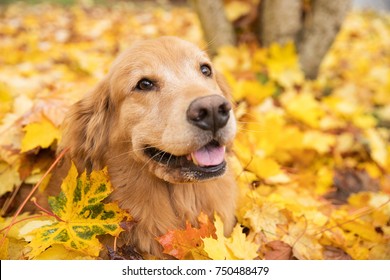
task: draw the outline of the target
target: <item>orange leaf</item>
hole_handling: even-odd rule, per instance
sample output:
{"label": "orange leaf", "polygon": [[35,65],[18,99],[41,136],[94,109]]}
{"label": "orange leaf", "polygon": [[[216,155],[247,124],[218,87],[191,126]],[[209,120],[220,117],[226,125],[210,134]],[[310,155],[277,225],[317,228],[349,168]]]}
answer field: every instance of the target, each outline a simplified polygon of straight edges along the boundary
{"label": "orange leaf", "polygon": [[178,259],[207,259],[207,254],[203,250],[203,243],[202,238],[210,237],[211,236],[216,238],[215,233],[215,228],[213,224],[209,219],[207,215],[201,213],[198,218],[199,224],[199,228],[193,228],[189,222],[186,223],[186,228],[182,230],[173,230],[169,231],[164,235],[156,239],[162,245],[164,249],[163,253],[173,256]]}

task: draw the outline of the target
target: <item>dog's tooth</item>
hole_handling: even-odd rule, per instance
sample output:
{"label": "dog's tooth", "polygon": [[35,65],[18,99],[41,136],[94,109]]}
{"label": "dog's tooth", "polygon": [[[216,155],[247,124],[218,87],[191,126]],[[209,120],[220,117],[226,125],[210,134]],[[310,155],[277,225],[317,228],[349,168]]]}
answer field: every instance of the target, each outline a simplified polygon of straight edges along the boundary
{"label": "dog's tooth", "polygon": [[199,164],[194,155],[194,153],[191,153],[191,158],[194,164],[198,166],[199,166]]}
{"label": "dog's tooth", "polygon": [[198,164],[192,152],[190,155],[189,153],[186,157],[186,158],[188,161],[192,161],[195,165],[199,165]]}

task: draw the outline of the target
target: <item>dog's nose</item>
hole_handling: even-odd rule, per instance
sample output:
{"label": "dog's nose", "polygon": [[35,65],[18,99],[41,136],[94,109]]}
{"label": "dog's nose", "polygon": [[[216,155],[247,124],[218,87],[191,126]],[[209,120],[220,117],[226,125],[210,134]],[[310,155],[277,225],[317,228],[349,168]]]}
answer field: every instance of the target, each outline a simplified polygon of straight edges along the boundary
{"label": "dog's nose", "polygon": [[194,125],[202,129],[212,131],[214,135],[219,129],[224,127],[228,123],[231,107],[230,103],[223,97],[219,95],[211,95],[209,96],[201,97],[196,99],[192,101],[187,110],[187,120]]}

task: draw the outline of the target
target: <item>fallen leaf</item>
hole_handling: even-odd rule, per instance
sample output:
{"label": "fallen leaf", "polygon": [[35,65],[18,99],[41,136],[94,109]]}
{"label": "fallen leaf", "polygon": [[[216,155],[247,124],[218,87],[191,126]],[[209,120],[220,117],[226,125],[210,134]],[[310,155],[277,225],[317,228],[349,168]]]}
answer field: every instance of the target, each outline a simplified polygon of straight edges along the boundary
{"label": "fallen leaf", "polygon": [[277,240],[269,242],[265,244],[266,250],[264,254],[264,259],[269,260],[291,260],[293,255],[292,254],[292,250],[291,246],[281,241]]}
{"label": "fallen leaf", "polygon": [[300,260],[314,260],[323,259],[323,255],[322,251],[323,249],[315,235],[307,231],[308,222],[303,216],[294,224],[288,224],[288,232],[284,237],[283,235],[282,241],[291,246],[293,250],[293,256]]}
{"label": "fallen leaf", "polygon": [[5,260],[9,259],[8,246],[9,248],[9,239],[7,238],[2,234],[0,234],[0,240],[2,240],[2,241],[0,245],[0,260]]}
{"label": "fallen leaf", "polygon": [[232,233],[230,237],[226,243],[227,248],[232,252],[237,259],[244,260],[250,260],[254,259],[258,257],[258,253],[257,252],[259,248],[260,247],[256,244],[252,242],[247,240],[247,236],[243,233],[243,229],[240,225],[236,225],[234,228]]}
{"label": "fallen leaf", "polygon": [[107,169],[100,171],[94,171],[88,176],[85,171],[79,178],[76,167],[72,164],[70,171],[60,187],[62,191],[58,197],[50,197],[49,202],[50,206],[54,213],[60,220],[53,223],[54,224],[44,226],[31,232],[34,237],[29,246],[31,250],[28,254],[28,258],[35,258],[49,247],[55,244],[61,244],[71,250],[77,250],[87,255],[95,257],[99,255],[100,250],[102,246],[96,237],[98,235],[109,234],[117,237],[122,230],[119,225],[121,221],[130,216],[113,203],[103,204],[102,200],[107,197],[112,190],[111,184],[108,179],[107,173]]}
{"label": "fallen leaf", "polygon": [[44,148],[48,148],[53,142],[60,139],[61,135],[60,130],[51,123],[51,122],[44,118],[41,122],[37,123],[31,123],[27,125],[24,129],[26,133],[22,140],[21,148],[21,152],[25,152],[34,149],[38,147]]}
{"label": "fallen leaf", "polygon": [[180,229],[168,231],[165,235],[157,238],[157,241],[162,245],[164,249],[163,253],[173,256],[178,259],[207,259],[207,255],[203,250],[203,243],[202,238],[210,237],[211,236],[215,236],[215,227],[209,219],[207,215],[201,213],[198,218],[199,224],[199,228],[193,228],[189,222],[186,223],[186,228],[182,230]]}
{"label": "fallen leaf", "polygon": [[334,177],[334,183],[335,191],[332,192],[326,195],[326,199],[327,198],[338,204],[346,203],[350,195],[356,193],[364,191],[371,191],[375,192],[379,189],[378,182],[370,177],[365,171],[361,171],[353,169],[346,169],[344,170],[336,170]]}
{"label": "fallen leaf", "polygon": [[65,246],[59,244],[55,244],[34,258],[34,260],[93,260],[94,258],[77,251],[67,249]]}
{"label": "fallen leaf", "polygon": [[367,130],[366,131],[366,136],[368,140],[370,147],[370,152],[371,156],[375,162],[376,162],[382,167],[386,167],[387,163],[389,159],[386,142],[375,129],[369,129]]}
{"label": "fallen leaf", "polygon": [[251,241],[247,240],[246,235],[242,231],[241,225],[236,225],[231,236],[228,238],[225,237],[223,233],[223,224],[221,220],[217,214],[215,216],[216,239],[211,237],[203,239],[204,245],[204,249],[210,258],[216,260],[224,260],[253,259],[258,256],[257,251],[259,246]]}
{"label": "fallen leaf", "polygon": [[325,247],[324,255],[324,259],[327,260],[352,260],[351,256],[350,256],[345,252],[342,249],[334,247],[328,246]]}
{"label": "fallen leaf", "polygon": [[116,250],[118,251],[113,251],[109,246],[108,249],[109,259],[112,260],[143,260],[143,257],[137,252],[136,248],[130,245],[123,245]]}
{"label": "fallen leaf", "polygon": [[316,100],[312,94],[305,92],[301,94],[288,94],[283,97],[282,101],[285,107],[287,112],[294,118],[298,120],[311,127],[315,128],[319,127],[320,121],[324,114],[323,110],[320,103]]}
{"label": "fallen leaf", "polygon": [[209,237],[203,239],[204,245],[204,249],[205,251],[211,259],[216,260],[231,260],[236,259],[234,255],[228,250],[225,244],[226,237],[225,239],[224,235],[223,224],[220,218],[216,215],[214,224],[216,229],[216,238]]}
{"label": "fallen leaf", "polygon": [[7,163],[0,161],[0,183],[1,181],[0,190],[0,196],[8,192],[13,191],[14,187],[19,186],[22,182],[19,175],[18,170],[18,163],[14,164],[15,165],[10,165]]}

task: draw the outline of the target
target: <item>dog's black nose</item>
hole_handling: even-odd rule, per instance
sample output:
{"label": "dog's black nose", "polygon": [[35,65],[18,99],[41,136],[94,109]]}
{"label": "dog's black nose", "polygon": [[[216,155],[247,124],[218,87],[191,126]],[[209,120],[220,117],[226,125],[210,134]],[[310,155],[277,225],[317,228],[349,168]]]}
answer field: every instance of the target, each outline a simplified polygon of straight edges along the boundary
{"label": "dog's black nose", "polygon": [[219,95],[211,95],[209,96],[201,97],[196,99],[192,101],[187,110],[187,120],[194,125],[202,129],[212,131],[214,135],[218,130],[226,125],[229,119],[231,107],[230,103],[223,97]]}

